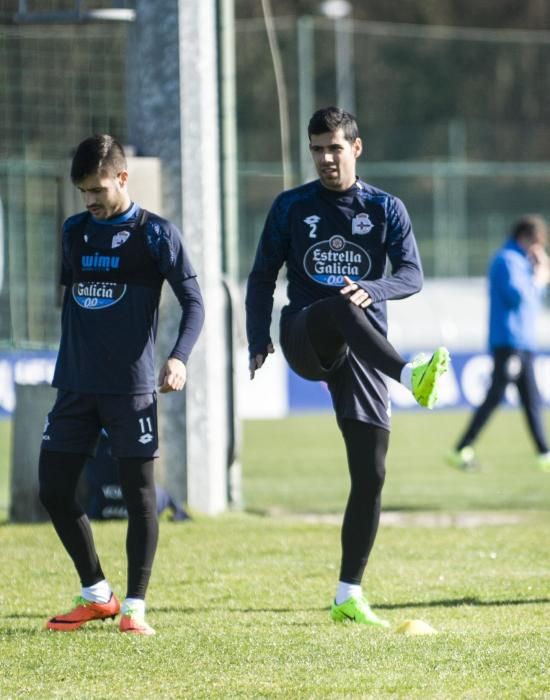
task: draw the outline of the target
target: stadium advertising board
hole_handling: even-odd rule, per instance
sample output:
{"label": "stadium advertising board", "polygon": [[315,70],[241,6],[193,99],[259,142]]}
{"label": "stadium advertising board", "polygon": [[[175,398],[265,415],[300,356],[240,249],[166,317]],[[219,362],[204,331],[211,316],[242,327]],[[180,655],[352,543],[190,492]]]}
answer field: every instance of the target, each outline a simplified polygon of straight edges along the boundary
{"label": "stadium advertising board", "polygon": [[[289,369],[280,354],[272,356],[255,381],[251,383],[248,376],[246,354],[239,353],[238,358],[239,367],[237,371],[239,400],[238,411],[241,418],[276,418],[295,413],[331,410],[330,395],[324,383],[304,381]],[[492,368],[492,359],[488,354],[468,352],[452,352],[452,368],[441,380],[438,409],[476,407],[485,395]],[[55,351],[24,351],[18,352],[0,352],[0,418],[9,418],[15,409],[16,384],[30,384],[49,383],[52,379],[56,355]],[[550,351],[541,353],[536,357],[535,370],[542,401],[545,406],[550,407]],[[390,380],[389,387],[393,410],[413,410],[419,408],[412,396],[404,387]],[[512,407],[518,405],[517,389],[510,384],[506,394],[506,404]]]}

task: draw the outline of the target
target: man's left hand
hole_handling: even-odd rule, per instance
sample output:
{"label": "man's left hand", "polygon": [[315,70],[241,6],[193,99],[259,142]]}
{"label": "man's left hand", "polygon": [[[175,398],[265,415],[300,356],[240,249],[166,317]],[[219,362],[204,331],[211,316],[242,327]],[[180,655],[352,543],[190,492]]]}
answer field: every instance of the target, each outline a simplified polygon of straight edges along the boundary
{"label": "man's left hand", "polygon": [[349,277],[345,276],[343,278],[346,285],[340,291],[341,294],[347,298],[349,302],[354,304],[362,308],[367,308],[372,302],[372,300],[367,292],[349,278]]}
{"label": "man's left hand", "polygon": [[159,373],[158,384],[160,393],[166,393],[174,391],[181,391],[185,386],[187,374],[185,365],[180,359],[170,357],[164,364]]}

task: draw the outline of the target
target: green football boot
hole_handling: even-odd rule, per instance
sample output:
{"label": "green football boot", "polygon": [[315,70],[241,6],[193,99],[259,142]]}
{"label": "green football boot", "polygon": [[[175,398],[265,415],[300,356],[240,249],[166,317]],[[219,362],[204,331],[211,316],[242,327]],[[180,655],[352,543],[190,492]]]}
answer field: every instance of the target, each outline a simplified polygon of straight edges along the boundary
{"label": "green football boot", "polygon": [[446,454],[446,462],[453,467],[465,471],[474,471],[480,468],[476,459],[474,449],[470,446],[466,446],[461,449],[451,451]]}
{"label": "green football boot", "polygon": [[550,473],[550,452],[545,452],[547,453],[542,453],[537,456],[536,465],[538,469],[546,473]]}
{"label": "green football boot", "polygon": [[415,399],[421,406],[432,409],[436,402],[438,397],[437,392],[437,384],[442,375],[448,370],[450,362],[450,355],[448,350],[444,347],[438,347],[427,362],[424,355],[419,356],[413,360],[412,379],[412,392]]}
{"label": "green football boot", "polygon": [[367,601],[363,598],[355,598],[351,597],[339,605],[333,602],[330,614],[333,621],[350,621],[378,627],[389,628],[390,626],[389,622],[378,617],[371,609]]}

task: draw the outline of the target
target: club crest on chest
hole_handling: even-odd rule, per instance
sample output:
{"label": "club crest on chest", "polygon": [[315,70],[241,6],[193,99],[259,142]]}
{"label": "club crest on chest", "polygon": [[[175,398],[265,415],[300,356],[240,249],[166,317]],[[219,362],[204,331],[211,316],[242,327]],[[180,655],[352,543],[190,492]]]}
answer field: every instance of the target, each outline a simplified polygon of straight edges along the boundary
{"label": "club crest on chest", "polygon": [[374,227],[374,225],[370,219],[369,215],[363,212],[356,215],[352,220],[352,235],[358,235],[360,236],[368,234]]}

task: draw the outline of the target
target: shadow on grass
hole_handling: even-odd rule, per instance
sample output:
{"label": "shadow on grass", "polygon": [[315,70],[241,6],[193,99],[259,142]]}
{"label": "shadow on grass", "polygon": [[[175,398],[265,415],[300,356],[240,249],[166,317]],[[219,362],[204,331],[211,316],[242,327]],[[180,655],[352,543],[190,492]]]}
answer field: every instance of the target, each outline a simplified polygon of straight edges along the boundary
{"label": "shadow on grass", "polygon": [[408,602],[396,604],[381,603],[377,604],[373,603],[373,608],[390,610],[412,608],[449,607],[473,606],[486,607],[496,607],[545,604],[550,602],[550,598],[523,599],[505,600],[481,600],[475,597],[466,597],[462,598],[437,600],[433,601],[423,601]]}
{"label": "shadow on grass", "polygon": [[34,620],[34,619],[39,620],[44,620],[45,618],[44,613],[35,613],[30,612],[26,613],[0,614],[0,619],[9,620],[27,619]]}
{"label": "shadow on grass", "polygon": [[[550,598],[502,600],[483,600],[473,597],[463,597],[465,598],[434,600],[421,602],[421,601],[398,603],[371,603],[376,609],[395,610],[413,608],[458,607],[464,606],[497,607],[527,605],[534,605],[550,603]],[[329,610],[330,606],[322,606],[306,608],[272,607],[248,608],[229,608],[223,605],[209,605],[211,606],[197,608],[155,607],[149,608],[149,612],[173,614],[177,613],[186,614],[193,614],[209,610],[214,611],[222,609],[229,613],[242,613],[246,614],[263,613],[278,613],[282,614],[323,612]]]}
{"label": "shadow on grass", "polygon": [[47,636],[50,633],[42,627],[34,628],[33,627],[17,628],[18,629],[0,627],[0,633],[4,639],[9,638],[18,638],[22,636],[31,637]]}
{"label": "shadow on grass", "polygon": [[[481,600],[475,597],[463,597],[463,598],[395,603],[372,603],[373,607],[379,610],[392,610],[434,608],[440,607],[447,608],[466,606],[483,607],[497,607],[550,604],[550,598],[521,599],[505,600]],[[211,605],[206,607],[162,607],[152,606],[148,609],[150,613],[193,615],[210,611],[214,612],[222,609],[228,613],[251,614],[271,613],[280,614],[313,613],[329,611],[330,606],[320,606],[305,608],[273,607],[245,608],[241,607],[229,608],[223,605]],[[44,621],[44,615],[35,613],[16,613],[0,615],[0,620],[35,620],[40,623]],[[0,627],[0,633],[5,634],[20,634],[22,630],[11,630]],[[36,629],[26,630],[26,634],[35,634],[43,632],[42,627]]]}
{"label": "shadow on grass", "polygon": [[217,612],[215,611],[223,610],[228,613],[282,613],[284,614],[302,612],[317,612],[329,609],[327,606],[322,607],[302,608],[290,608],[286,607],[276,608],[270,608],[266,607],[262,608],[243,608],[233,607],[229,608],[225,605],[222,604],[218,605],[203,606],[195,608],[157,607],[154,606],[148,607],[148,612],[173,614],[177,613],[188,614],[194,614],[206,611]]}

